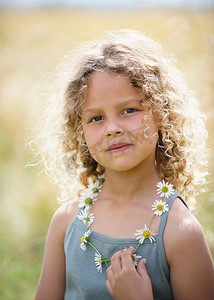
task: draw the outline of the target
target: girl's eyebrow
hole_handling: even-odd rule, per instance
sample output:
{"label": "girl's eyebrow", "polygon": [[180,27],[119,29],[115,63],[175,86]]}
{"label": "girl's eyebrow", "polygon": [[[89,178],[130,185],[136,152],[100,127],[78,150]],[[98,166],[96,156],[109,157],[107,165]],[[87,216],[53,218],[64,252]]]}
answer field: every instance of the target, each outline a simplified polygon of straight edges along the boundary
{"label": "girl's eyebrow", "polygon": [[[141,99],[129,99],[131,100],[122,101],[116,104],[115,106],[116,108],[118,107],[125,106],[131,104],[138,104],[143,100]],[[94,108],[89,108],[85,110],[83,108],[83,112],[84,114],[92,112],[92,113],[97,111],[101,111],[103,109],[101,108],[98,107]]]}

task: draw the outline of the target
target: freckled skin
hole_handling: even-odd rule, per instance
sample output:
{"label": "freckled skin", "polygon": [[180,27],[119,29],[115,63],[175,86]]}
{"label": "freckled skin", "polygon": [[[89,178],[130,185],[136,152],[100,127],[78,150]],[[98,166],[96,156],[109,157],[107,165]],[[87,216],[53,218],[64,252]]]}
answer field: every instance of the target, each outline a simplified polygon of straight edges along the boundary
{"label": "freckled skin", "polygon": [[[95,72],[91,76],[83,107],[83,112],[85,120],[83,128],[86,142],[93,158],[106,168],[123,171],[137,166],[141,164],[146,160],[154,160],[155,148],[156,148],[158,127],[152,115],[144,121],[146,114],[148,117],[148,110],[140,104],[142,97],[139,91],[132,86],[128,77],[106,72]],[[111,151],[105,151],[113,144],[121,144],[123,143],[128,144],[123,147],[118,148]]]}

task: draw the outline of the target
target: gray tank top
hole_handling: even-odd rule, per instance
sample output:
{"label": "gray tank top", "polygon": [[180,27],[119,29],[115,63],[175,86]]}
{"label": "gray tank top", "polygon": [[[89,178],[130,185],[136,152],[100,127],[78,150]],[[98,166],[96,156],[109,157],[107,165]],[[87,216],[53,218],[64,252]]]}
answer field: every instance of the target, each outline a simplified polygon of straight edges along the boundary
{"label": "gray tank top", "polygon": [[[64,298],[64,300],[78,300],[82,299],[87,300],[113,300],[105,285],[107,278],[106,271],[106,267],[104,263],[102,264],[103,268],[103,272],[98,274],[94,260],[95,251],[91,246],[87,245],[87,250],[84,252],[80,247],[81,240],[86,230],[86,226],[76,217],[70,225],[65,235],[64,243],[64,247],[66,263],[66,288]],[[155,242],[150,243],[149,239],[145,239],[143,244],[138,249],[138,254],[147,259],[146,267],[152,283],[153,293],[155,300],[172,300],[173,298],[170,282],[170,272],[166,257],[163,241],[163,234],[167,218],[168,212],[162,213],[157,236],[155,236]],[[113,254],[119,250],[132,246],[135,247],[138,245],[138,241],[134,238],[128,238],[124,239],[107,237],[93,231],[90,235],[89,240],[101,253],[105,259],[111,258]],[[187,206],[187,205],[181,196],[175,191],[170,200],[168,200],[168,208],[170,208],[177,197]]]}

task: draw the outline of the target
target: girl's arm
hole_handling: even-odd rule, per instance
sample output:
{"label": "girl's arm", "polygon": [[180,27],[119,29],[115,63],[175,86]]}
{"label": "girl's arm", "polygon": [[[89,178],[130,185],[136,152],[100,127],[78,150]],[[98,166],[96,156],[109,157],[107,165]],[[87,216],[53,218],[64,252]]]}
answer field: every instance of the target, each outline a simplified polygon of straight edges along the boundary
{"label": "girl's arm", "polygon": [[164,240],[167,258],[170,268],[170,277],[173,294],[175,300],[210,300],[214,299],[214,271],[212,259],[200,224],[194,217],[180,202],[176,201],[171,210],[168,216],[167,225],[164,234]]}
{"label": "girl's arm", "polygon": [[35,300],[48,300],[46,299],[57,300],[64,299],[65,285],[65,267],[64,244],[64,236],[67,229],[70,223],[75,216],[76,210],[76,203],[68,203],[57,210],[54,215],[51,221],[46,240],[44,258],[42,270],[36,293]]}

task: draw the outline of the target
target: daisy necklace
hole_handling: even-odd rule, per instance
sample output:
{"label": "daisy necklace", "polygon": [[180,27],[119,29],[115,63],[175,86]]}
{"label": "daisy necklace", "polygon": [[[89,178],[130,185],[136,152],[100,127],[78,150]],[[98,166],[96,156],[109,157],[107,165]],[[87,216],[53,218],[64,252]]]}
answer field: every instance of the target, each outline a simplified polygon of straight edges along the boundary
{"label": "daisy necklace", "polygon": [[[93,248],[95,252],[94,261],[98,272],[102,273],[104,263],[108,269],[108,262],[112,259],[105,259],[99,250],[91,243],[90,239],[90,235],[93,231],[89,228],[93,222],[95,218],[95,214],[91,213],[91,209],[95,201],[97,201],[99,193],[105,180],[105,175],[100,175],[94,183],[90,183],[87,187],[83,195],[79,199],[79,206],[81,209],[77,217],[85,224],[86,230],[80,241],[80,248],[84,251],[86,251],[88,246]],[[145,224],[143,229],[137,229],[134,235],[137,236],[136,239],[139,242],[135,249],[134,253],[132,257],[133,264],[136,266],[141,257],[141,256],[136,254],[139,247],[143,244],[147,238],[151,243],[155,241],[154,237],[156,234],[150,230],[150,226],[152,221],[155,216],[161,216],[164,212],[169,211],[167,202],[170,195],[174,194],[174,190],[172,185],[162,179],[162,183],[161,181],[157,183],[157,193],[161,199],[159,200],[155,200],[152,205],[152,209],[154,212],[148,224]],[[167,201],[163,201],[166,196]]]}

